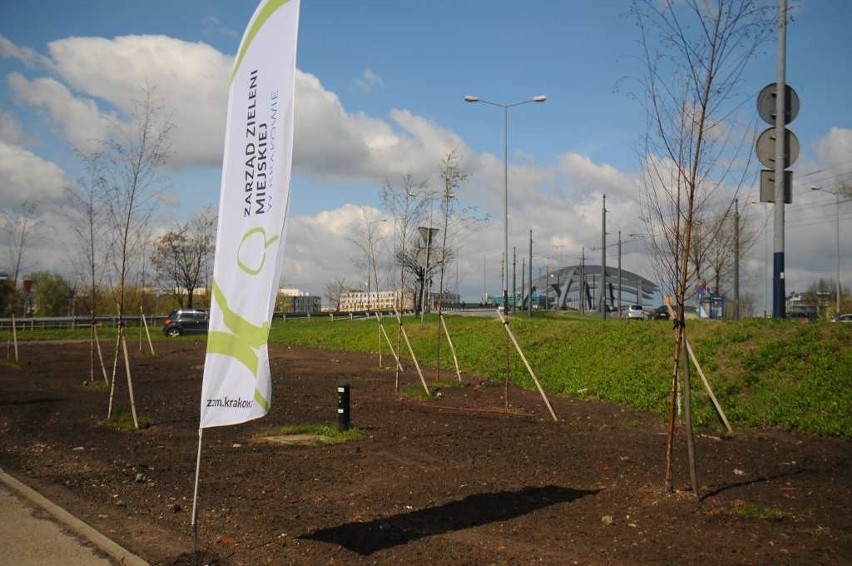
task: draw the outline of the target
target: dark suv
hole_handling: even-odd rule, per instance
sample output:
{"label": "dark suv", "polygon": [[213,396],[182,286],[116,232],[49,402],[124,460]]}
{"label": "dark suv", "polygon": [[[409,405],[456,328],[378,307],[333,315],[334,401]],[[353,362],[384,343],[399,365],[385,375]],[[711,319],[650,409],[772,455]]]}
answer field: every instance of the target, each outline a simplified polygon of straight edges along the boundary
{"label": "dark suv", "polygon": [[179,309],[171,312],[164,322],[163,332],[165,336],[172,337],[181,336],[182,334],[201,333],[206,333],[208,330],[208,311],[191,309]]}

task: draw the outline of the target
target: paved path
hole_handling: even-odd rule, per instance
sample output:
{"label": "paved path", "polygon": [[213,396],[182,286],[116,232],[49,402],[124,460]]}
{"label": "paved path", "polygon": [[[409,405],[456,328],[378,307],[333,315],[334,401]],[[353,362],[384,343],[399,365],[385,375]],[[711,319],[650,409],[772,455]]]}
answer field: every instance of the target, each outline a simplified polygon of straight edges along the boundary
{"label": "paved path", "polygon": [[124,549],[19,481],[0,470],[0,563],[19,566],[43,566],[52,565],[75,566],[107,566],[118,564],[140,566],[148,564]]}

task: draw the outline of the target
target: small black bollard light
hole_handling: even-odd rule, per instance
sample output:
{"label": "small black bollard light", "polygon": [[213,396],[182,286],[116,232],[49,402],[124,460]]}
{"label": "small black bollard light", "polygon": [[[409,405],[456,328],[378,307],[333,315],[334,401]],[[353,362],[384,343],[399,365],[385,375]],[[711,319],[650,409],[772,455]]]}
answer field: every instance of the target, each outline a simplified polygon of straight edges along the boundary
{"label": "small black bollard light", "polygon": [[343,382],[338,384],[337,388],[338,396],[338,430],[342,432],[344,431],[348,431],[350,426],[350,387],[349,383]]}

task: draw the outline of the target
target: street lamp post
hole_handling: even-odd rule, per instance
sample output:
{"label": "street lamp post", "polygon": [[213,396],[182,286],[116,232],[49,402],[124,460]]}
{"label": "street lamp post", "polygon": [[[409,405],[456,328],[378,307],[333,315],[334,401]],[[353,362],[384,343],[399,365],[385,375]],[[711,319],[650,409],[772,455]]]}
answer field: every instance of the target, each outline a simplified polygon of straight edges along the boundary
{"label": "street lamp post", "polygon": [[[476,103],[478,102],[502,108],[503,112],[503,119],[504,195],[504,261],[508,262],[508,145],[508,109],[512,107],[534,102],[538,103],[546,101],[546,96],[542,95],[534,96],[533,98],[511,103],[500,103],[482,99],[476,96],[468,95],[463,98],[468,103]],[[508,285],[508,269],[503,269],[503,311],[505,316],[509,315]]]}
{"label": "street lamp post", "polygon": [[841,309],[841,296],[840,273],[840,196],[839,192],[825,189],[821,187],[812,187],[811,190],[825,192],[834,195],[836,200],[835,207],[836,239],[836,251],[835,255],[836,263],[836,277],[835,281],[836,301],[836,305],[835,316],[839,316]]}

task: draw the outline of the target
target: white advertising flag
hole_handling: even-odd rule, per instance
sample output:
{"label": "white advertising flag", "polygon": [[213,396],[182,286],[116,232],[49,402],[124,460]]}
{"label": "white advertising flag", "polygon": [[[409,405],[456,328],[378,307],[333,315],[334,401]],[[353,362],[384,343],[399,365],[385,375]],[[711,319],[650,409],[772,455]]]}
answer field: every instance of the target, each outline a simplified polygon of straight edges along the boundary
{"label": "white advertising flag", "polygon": [[201,396],[200,428],[237,424],[267,415],[271,401],[271,384],[267,342],[282,265],[285,222],[289,199],[293,138],[295,64],[300,0],[265,0],[260,3],[244,33],[234,64],[230,84],[208,337]]}

